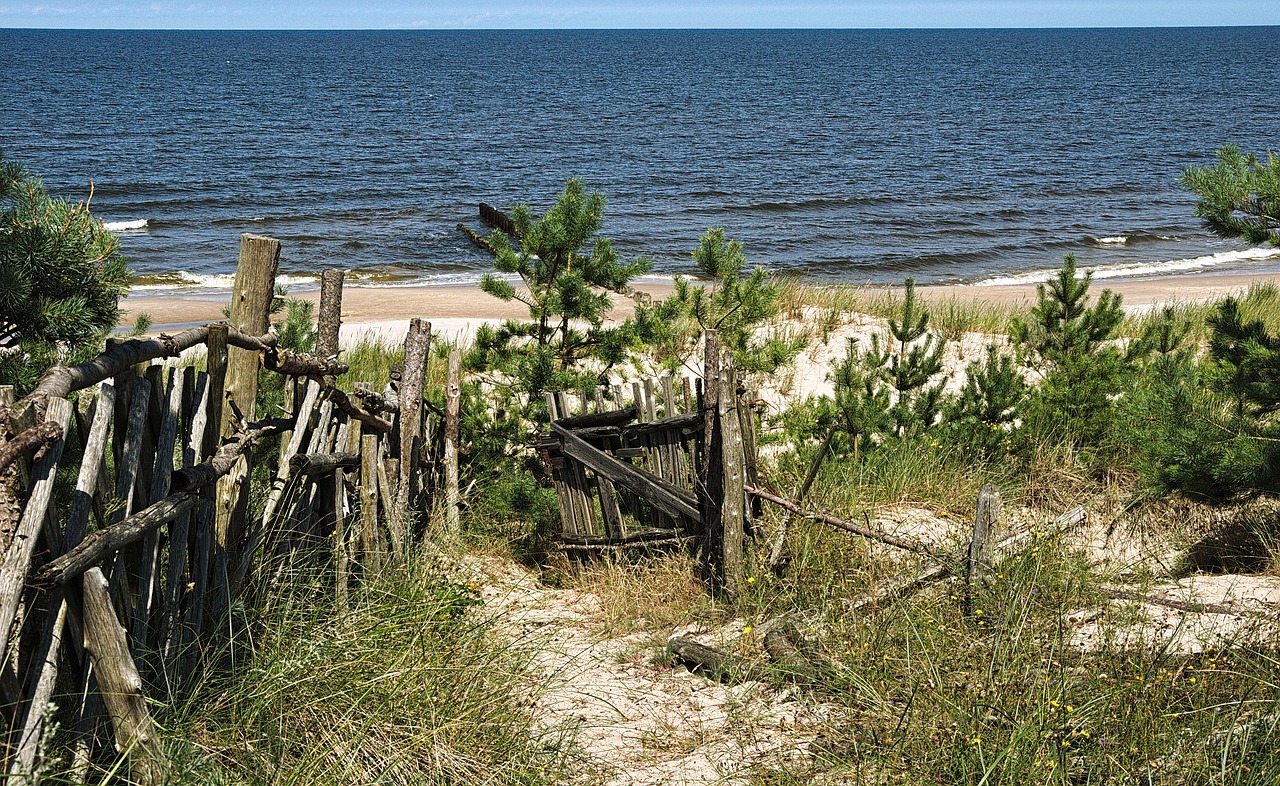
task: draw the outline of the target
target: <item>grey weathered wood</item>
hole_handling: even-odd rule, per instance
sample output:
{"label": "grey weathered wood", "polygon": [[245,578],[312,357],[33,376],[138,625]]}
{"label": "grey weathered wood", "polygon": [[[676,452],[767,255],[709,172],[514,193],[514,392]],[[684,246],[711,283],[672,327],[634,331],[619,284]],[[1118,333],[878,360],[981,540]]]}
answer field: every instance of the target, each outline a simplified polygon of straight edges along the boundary
{"label": "grey weathered wood", "polygon": [[94,531],[65,553],[43,566],[34,576],[35,583],[61,585],[99,564],[112,553],[142,538],[147,534],[170,522],[193,508],[199,497],[193,492],[178,492],[104,529]]}
{"label": "grey weathered wood", "polygon": [[181,679],[190,680],[195,674],[201,653],[200,642],[204,639],[206,614],[210,584],[210,567],[213,538],[214,502],[206,493],[202,493],[200,502],[193,517],[194,541],[191,553],[190,588],[187,594],[187,606],[179,649],[180,661],[178,673]]}
{"label": "grey weathered wood", "polygon": [[[556,493],[561,516],[562,532],[569,534],[579,534],[573,501],[568,486],[566,475],[566,460],[561,457],[551,459],[551,468],[553,488]],[[553,393],[545,393],[550,423],[554,424],[562,420],[562,414],[559,409],[557,399]]]}
{"label": "grey weathered wood", "polygon": [[[168,496],[173,470],[174,446],[177,435],[179,410],[182,400],[183,375],[175,368],[169,376],[167,396],[162,398],[161,423],[155,446],[155,458],[150,486],[149,504],[154,504]],[[147,534],[143,541],[142,552],[143,559],[139,576],[139,591],[132,634],[133,652],[135,660],[139,659],[141,651],[145,648],[149,622],[153,605],[159,593],[158,569],[160,538],[158,529]]]}
{"label": "grey weathered wood", "polygon": [[79,542],[84,536],[94,497],[101,474],[99,470],[104,460],[108,434],[114,406],[116,388],[112,382],[105,381],[100,384],[98,396],[94,406],[92,421],[85,442],[76,486],[69,511],[62,544],[64,551]]}
{"label": "grey weathered wood", "polygon": [[172,474],[170,482],[170,490],[174,492],[206,490],[217,481],[231,472],[240,456],[248,452],[260,439],[278,434],[288,426],[288,420],[270,420],[249,425],[227,440],[205,461],[193,467],[185,468]]}
{"label": "grey weathered wood", "polygon": [[129,754],[129,767],[133,782],[146,786],[163,783],[165,766],[155,730],[143,693],[142,682],[129,651],[124,629],[120,625],[112,605],[106,579],[99,568],[93,568],[84,574],[82,585],[82,612],[84,624],[85,648],[91,655],[101,694],[114,727],[116,750]]}
{"label": "grey weathered wood", "polygon": [[[32,673],[28,691],[29,701],[17,726],[20,731],[9,768],[10,780],[16,784],[34,783],[40,769],[46,725],[46,713],[58,678],[63,638],[68,614],[64,593],[60,589],[47,593],[46,599],[48,614],[42,635],[34,652]],[[83,454],[71,507],[61,540],[51,540],[55,554],[63,552],[75,546],[84,535],[107,444],[108,429],[113,415],[115,387],[110,381],[100,383],[98,395],[93,403],[89,427],[81,430]]]}
{"label": "grey weathered wood", "polygon": [[459,478],[458,455],[460,432],[461,354],[461,350],[455,347],[450,353],[449,358],[446,394],[444,446],[445,481],[445,519],[446,531],[452,538],[460,535]]}
{"label": "grey weathered wood", "polygon": [[[350,551],[348,521],[348,501],[345,481],[346,473],[342,471],[335,471],[334,478],[336,493],[334,530],[332,534],[332,549],[334,554],[335,586],[335,599],[339,609],[346,609],[349,599],[350,563]],[[348,422],[345,439],[339,439],[338,446],[344,450],[358,456],[362,440],[362,423],[353,420]]]}
{"label": "grey weathered wood", "polygon": [[361,522],[360,540],[362,555],[362,564],[366,572],[378,570],[381,562],[378,544],[377,522],[378,478],[378,439],[376,434],[364,434],[362,438],[361,446],[362,464],[360,480]]}
{"label": "grey weathered wood", "polygon": [[208,376],[204,401],[205,413],[200,454],[205,457],[212,456],[221,440],[227,367],[227,326],[223,324],[209,325],[207,343],[206,371]]}
{"label": "grey weathered wood", "polygon": [[15,786],[26,786],[37,783],[43,762],[43,748],[47,728],[45,723],[58,673],[64,632],[68,612],[63,593],[61,590],[47,594],[49,614],[43,635],[33,654],[34,669],[29,693],[30,698],[16,727],[18,736],[10,762],[8,784]]}
{"label": "grey weathered wood", "polygon": [[721,518],[723,505],[724,477],[722,438],[722,419],[718,417],[719,405],[721,351],[718,337],[714,329],[705,332],[702,407],[706,414],[703,434],[699,446],[696,488],[699,496],[700,522],[700,567],[705,578],[715,585],[719,583],[723,531]]}
{"label": "grey weathered wood", "polygon": [[292,459],[301,451],[310,429],[309,424],[321,390],[320,383],[311,379],[307,384],[306,392],[302,403],[298,408],[290,438],[283,451],[259,523],[258,529],[269,528],[293,468]]}
{"label": "grey weathered wood", "polygon": [[422,426],[423,416],[422,401],[428,366],[432,334],[430,322],[414,318],[410,323],[404,346],[404,368],[399,394],[400,408],[399,469],[394,509],[389,521],[401,543],[407,543],[412,509],[417,506],[420,489],[420,463],[423,444]]}
{"label": "grey weathered wood", "polygon": [[644,498],[661,511],[673,517],[697,521],[699,516],[697,504],[691,493],[652,475],[628,463],[619,460],[593,447],[559,424],[552,424],[552,428],[564,441],[564,452],[568,456],[615,483]]}
{"label": "grey weathered wood", "polygon": [[965,569],[964,611],[966,615],[970,614],[973,606],[973,596],[976,585],[985,582],[989,577],[990,572],[989,553],[994,535],[999,523],[1000,511],[1000,494],[998,488],[992,484],[985,484],[981,489],[978,496],[972,533],[968,548]]}
{"label": "grey weathered wood", "polygon": [[[582,464],[572,461],[567,461],[564,469],[565,475],[566,487],[574,508],[574,514],[577,525],[577,531],[582,534],[595,534],[594,518],[588,482]],[[558,410],[562,413],[571,412],[567,395],[562,392],[556,394]]]}
{"label": "grey weathered wood", "polygon": [[721,539],[721,577],[723,590],[730,597],[737,597],[745,586],[744,569],[744,525],[746,517],[745,492],[745,478],[746,464],[736,388],[736,372],[729,354],[725,352],[720,379],[721,388],[718,403],[718,415],[721,420],[721,445],[723,452],[723,489],[720,513]]}
{"label": "grey weathered wood", "polygon": [[[30,476],[30,492],[10,545],[0,560],[0,654],[7,653],[13,624],[29,569],[52,496],[56,471],[66,440],[59,440],[48,447],[42,456],[33,465]],[[65,435],[72,416],[72,405],[64,399],[55,399],[48,402],[45,419],[58,425]]]}
{"label": "grey weathered wood", "polygon": [[[907,597],[929,583],[954,576],[963,571],[968,551],[937,561],[931,560],[918,569],[902,573],[881,584],[876,590],[863,593],[845,604],[846,611],[857,612],[863,609]],[[1057,534],[1083,524],[1087,518],[1082,507],[1074,507],[1055,519],[1046,530],[1049,534]],[[1023,546],[1036,536],[1033,529],[1022,532],[1014,533],[999,540],[992,548],[992,555],[1011,552]]]}
{"label": "grey weathered wood", "polygon": [[117,480],[115,488],[115,498],[125,504],[117,508],[110,517],[110,523],[116,523],[130,513],[141,500],[134,500],[139,463],[143,440],[143,431],[146,425],[150,403],[151,381],[143,377],[134,380],[130,399],[128,403],[128,417],[121,457],[117,467]]}

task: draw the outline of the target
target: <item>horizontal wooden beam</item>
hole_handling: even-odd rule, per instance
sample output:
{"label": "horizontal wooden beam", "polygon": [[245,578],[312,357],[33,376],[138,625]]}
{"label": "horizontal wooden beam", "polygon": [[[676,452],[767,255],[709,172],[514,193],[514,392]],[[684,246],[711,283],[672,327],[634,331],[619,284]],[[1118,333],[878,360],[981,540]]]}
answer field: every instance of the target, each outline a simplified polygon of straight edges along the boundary
{"label": "horizontal wooden beam", "polygon": [[690,490],[681,488],[593,447],[558,422],[552,424],[552,430],[564,440],[564,454],[581,463],[600,476],[604,477],[636,494],[666,514],[693,522],[700,522],[700,516],[695,496]]}

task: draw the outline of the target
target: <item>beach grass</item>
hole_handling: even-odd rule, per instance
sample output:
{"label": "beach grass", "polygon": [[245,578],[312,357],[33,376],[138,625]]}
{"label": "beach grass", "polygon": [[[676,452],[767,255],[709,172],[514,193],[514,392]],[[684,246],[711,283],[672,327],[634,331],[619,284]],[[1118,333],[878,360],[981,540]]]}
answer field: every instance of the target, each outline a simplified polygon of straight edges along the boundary
{"label": "beach grass", "polygon": [[571,771],[564,754],[569,749],[556,730],[537,727],[527,709],[527,696],[537,691],[541,677],[531,671],[528,654],[503,643],[493,630],[495,619],[480,606],[476,587],[447,580],[434,560],[422,556],[371,577],[354,596],[349,610],[335,606],[322,589],[304,584],[267,603],[253,629],[229,644],[239,651],[213,654],[229,667],[209,672],[164,722],[169,730],[174,783],[331,784],[420,784],[427,783],[538,784],[565,782]]}

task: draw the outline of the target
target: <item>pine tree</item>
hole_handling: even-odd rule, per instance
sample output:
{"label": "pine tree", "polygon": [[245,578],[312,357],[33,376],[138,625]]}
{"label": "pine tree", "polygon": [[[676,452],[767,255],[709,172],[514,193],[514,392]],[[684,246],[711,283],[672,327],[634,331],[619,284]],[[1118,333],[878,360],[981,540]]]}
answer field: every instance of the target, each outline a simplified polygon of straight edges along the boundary
{"label": "pine tree", "polygon": [[870,349],[859,353],[855,342],[850,341],[844,358],[837,364],[829,378],[833,383],[835,401],[849,430],[866,445],[891,437],[906,437],[923,431],[937,424],[942,404],[943,381],[934,381],[943,371],[942,356],[946,343],[928,330],[929,314],[916,293],[914,279],[907,278],[904,299],[898,316],[889,320],[889,331],[884,336],[873,334]]}
{"label": "pine tree", "polygon": [[656,348],[661,359],[674,366],[695,351],[706,329],[716,330],[724,347],[731,351],[739,368],[747,371],[771,372],[793,360],[806,345],[804,337],[779,335],[758,336],[758,329],[778,314],[779,287],[766,270],[758,267],[746,276],[747,262],[742,244],[728,239],[724,228],[713,228],[704,233],[692,255],[703,283],[694,283],[680,276],[676,277],[674,294],[662,302],[638,308],[636,318],[639,335]]}
{"label": "pine tree", "polygon": [[1014,319],[1010,331],[1029,364],[1044,377],[1029,405],[1028,418],[1043,436],[1060,438],[1071,437],[1084,444],[1099,444],[1106,432],[1112,397],[1120,393],[1123,368],[1121,352],[1111,343],[1123,315],[1120,296],[1106,289],[1092,306],[1088,305],[1091,271],[1077,277],[1075,255],[1068,254],[1055,277],[1037,287],[1037,302],[1028,320]]}
{"label": "pine tree", "polygon": [[[528,306],[531,322],[509,321],[497,329],[481,329],[467,364],[474,368],[496,368],[509,374],[536,401],[542,392],[572,389],[595,382],[603,371],[622,360],[634,326],[604,327],[604,319],[613,306],[608,293],[621,290],[628,282],[652,269],[650,263],[642,259],[622,263],[609,240],[596,236],[603,224],[604,196],[598,192],[588,194],[582,180],[570,179],[554,206],[538,218],[526,204],[512,210],[516,245],[500,230],[488,237],[495,254],[495,273],[486,274],[481,281],[482,290],[505,301],[518,301]],[[524,286],[520,289],[498,274],[517,275]],[[598,361],[598,368],[583,368],[588,359]]]}
{"label": "pine tree", "polygon": [[1216,151],[1217,164],[1212,167],[1187,167],[1182,177],[1181,183],[1200,197],[1194,211],[1212,232],[1224,238],[1241,238],[1252,244],[1268,243],[1280,246],[1280,159],[1269,152],[1266,164],[1261,163],[1255,154],[1244,154],[1235,144],[1228,144]]}
{"label": "pine tree", "polygon": [[946,406],[944,419],[949,429],[960,441],[977,447],[989,455],[1013,447],[1013,427],[1020,415],[1026,396],[1026,384],[1011,355],[1000,351],[995,344],[987,344],[983,360],[970,362],[966,367],[965,382],[958,396]]}
{"label": "pine tree", "polygon": [[931,385],[929,381],[943,371],[942,357],[944,342],[928,331],[929,313],[916,295],[914,278],[906,278],[905,293],[899,319],[891,318],[889,322],[889,335],[897,344],[896,351],[890,354],[886,371],[887,380],[895,392],[895,402],[890,411],[898,436],[933,425],[938,415],[943,386],[941,382]]}
{"label": "pine tree", "polygon": [[46,365],[97,353],[105,334],[115,326],[119,315],[118,300],[127,291],[130,274],[119,250],[119,240],[92,217],[87,201],[75,204],[50,197],[39,179],[30,175],[20,164],[6,161],[0,150],[0,381],[27,390]]}

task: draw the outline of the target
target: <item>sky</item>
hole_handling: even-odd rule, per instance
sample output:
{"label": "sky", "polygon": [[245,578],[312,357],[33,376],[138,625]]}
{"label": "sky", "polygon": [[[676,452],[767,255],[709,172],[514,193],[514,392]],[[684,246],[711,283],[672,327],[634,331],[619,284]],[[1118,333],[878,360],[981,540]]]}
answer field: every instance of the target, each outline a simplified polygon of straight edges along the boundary
{"label": "sky", "polygon": [[343,2],[339,0],[230,0],[207,2],[81,2],[58,0],[34,3],[0,0],[0,28],[229,29],[444,29],[679,28],[812,28],[1088,27],[1251,25],[1280,25],[1280,0],[796,0],[596,0],[467,0]]}

